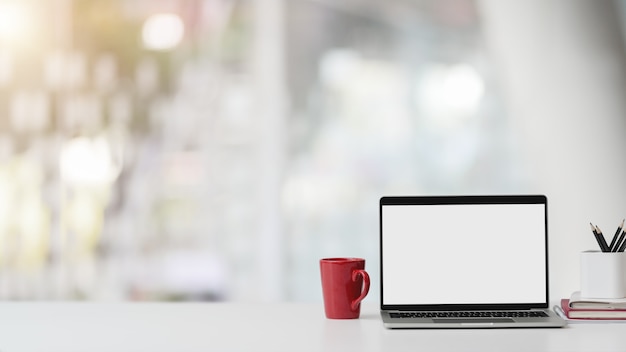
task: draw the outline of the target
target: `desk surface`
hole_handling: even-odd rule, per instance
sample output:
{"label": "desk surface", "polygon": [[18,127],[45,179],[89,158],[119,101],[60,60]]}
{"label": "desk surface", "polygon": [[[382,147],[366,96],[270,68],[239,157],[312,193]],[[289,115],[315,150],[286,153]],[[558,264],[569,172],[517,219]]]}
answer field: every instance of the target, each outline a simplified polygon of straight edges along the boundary
{"label": "desk surface", "polygon": [[371,304],[363,307],[361,318],[357,320],[329,320],[325,318],[321,304],[155,303],[1,303],[0,308],[0,352],[57,352],[87,351],[91,352],[162,351],[417,351],[626,351],[626,324],[576,324],[560,329],[392,330],[384,329],[376,306]]}

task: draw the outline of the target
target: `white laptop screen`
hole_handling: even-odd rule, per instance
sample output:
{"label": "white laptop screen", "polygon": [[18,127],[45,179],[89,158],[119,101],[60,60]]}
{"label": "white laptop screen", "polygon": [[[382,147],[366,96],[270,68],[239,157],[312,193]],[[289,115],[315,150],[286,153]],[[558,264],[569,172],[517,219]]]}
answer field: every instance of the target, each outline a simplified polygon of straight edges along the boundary
{"label": "white laptop screen", "polygon": [[546,302],[547,289],[545,204],[458,204],[410,205],[381,205],[381,252],[383,263],[382,268],[382,305],[401,305],[532,304]]}

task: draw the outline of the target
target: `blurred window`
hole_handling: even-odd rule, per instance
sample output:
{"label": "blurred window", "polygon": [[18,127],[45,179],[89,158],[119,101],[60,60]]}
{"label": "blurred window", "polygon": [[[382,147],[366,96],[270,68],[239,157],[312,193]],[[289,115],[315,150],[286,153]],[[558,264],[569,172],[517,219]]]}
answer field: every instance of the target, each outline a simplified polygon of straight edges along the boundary
{"label": "blurred window", "polygon": [[509,130],[496,89],[497,78],[482,41],[481,23],[473,0],[418,1],[242,0],[53,0],[48,2],[0,0],[0,219],[0,299],[179,300],[320,300],[317,259],[326,256],[361,256],[367,258],[369,271],[376,276],[378,251],[378,197],[391,194],[506,192],[519,187]]}

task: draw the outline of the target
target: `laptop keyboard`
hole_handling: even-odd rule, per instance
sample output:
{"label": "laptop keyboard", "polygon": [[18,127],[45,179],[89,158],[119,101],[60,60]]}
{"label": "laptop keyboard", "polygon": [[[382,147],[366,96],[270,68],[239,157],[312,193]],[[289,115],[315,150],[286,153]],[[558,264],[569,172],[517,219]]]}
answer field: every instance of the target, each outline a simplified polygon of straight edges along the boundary
{"label": "laptop keyboard", "polygon": [[547,317],[548,315],[542,311],[461,311],[463,312],[455,311],[426,311],[422,312],[391,312],[389,317],[396,318],[506,318],[529,317]]}

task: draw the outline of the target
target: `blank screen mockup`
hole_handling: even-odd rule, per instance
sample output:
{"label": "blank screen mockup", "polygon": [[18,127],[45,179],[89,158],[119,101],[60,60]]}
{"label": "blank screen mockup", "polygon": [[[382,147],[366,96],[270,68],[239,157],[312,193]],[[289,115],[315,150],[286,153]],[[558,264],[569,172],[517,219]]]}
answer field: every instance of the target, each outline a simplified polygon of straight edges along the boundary
{"label": "blank screen mockup", "polygon": [[546,301],[546,261],[545,204],[443,204],[439,205],[383,205],[381,211],[382,250],[383,304],[388,305],[442,304],[491,304],[542,303]]}

